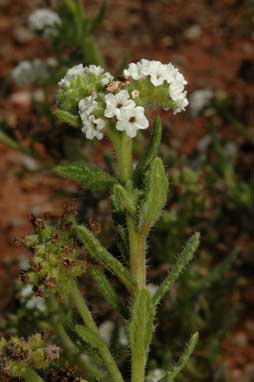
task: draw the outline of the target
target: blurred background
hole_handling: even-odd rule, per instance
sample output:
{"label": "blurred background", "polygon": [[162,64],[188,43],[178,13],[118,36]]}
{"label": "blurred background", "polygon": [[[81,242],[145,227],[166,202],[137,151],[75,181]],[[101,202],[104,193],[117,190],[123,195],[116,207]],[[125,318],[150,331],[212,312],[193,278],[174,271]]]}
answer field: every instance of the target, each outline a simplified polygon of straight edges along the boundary
{"label": "blurred background", "polygon": [[[0,183],[0,329],[4,332],[12,329],[23,335],[20,324],[30,308],[20,297],[20,291],[16,283],[19,271],[26,266],[28,254],[14,242],[31,230],[28,218],[30,214],[38,215],[47,211],[60,214],[66,204],[74,204],[84,220],[103,222],[101,235],[108,246],[114,248],[114,238],[109,206],[105,195],[94,194],[81,190],[79,185],[58,178],[52,174],[51,168],[64,159],[94,161],[110,168],[112,153],[108,142],[88,143],[83,136],[66,125],[57,122],[53,113],[57,83],[68,67],[78,63],[103,65],[116,75],[129,63],[143,58],[159,60],[164,63],[171,62],[181,70],[188,81],[189,106],[186,112],[175,116],[163,111],[163,143],[160,153],[167,165],[171,186],[167,207],[152,235],[150,242],[149,279],[151,289],[156,287],[173,264],[186,239],[196,230],[201,232],[202,242],[198,255],[161,307],[160,321],[151,357],[151,382],[157,381],[159,372],[174,360],[193,331],[198,330],[201,334],[199,347],[180,382],[249,382],[254,381],[254,288],[253,280],[254,262],[254,179],[254,0],[248,0],[135,0],[84,1],[83,20],[77,19],[68,6],[68,1],[0,0]],[[36,34],[29,26],[29,17],[37,8],[48,8],[59,13],[63,27],[54,35]],[[117,329],[117,319],[101,301],[101,309],[96,308],[98,319],[112,344],[121,353],[121,344],[110,337]],[[138,159],[149,139],[149,131],[147,136],[137,137],[137,149],[135,154]],[[25,60],[22,70],[14,70]],[[97,301],[95,290],[90,301]],[[35,327],[32,320],[26,329]],[[123,351],[122,364],[126,362]]]}

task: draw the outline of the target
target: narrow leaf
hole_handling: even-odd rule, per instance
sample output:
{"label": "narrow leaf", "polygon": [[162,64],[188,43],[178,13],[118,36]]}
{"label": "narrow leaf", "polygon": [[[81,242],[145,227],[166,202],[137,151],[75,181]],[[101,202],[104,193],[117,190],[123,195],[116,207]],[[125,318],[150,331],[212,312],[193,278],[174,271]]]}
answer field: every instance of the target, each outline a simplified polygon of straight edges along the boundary
{"label": "narrow leaf", "polygon": [[187,364],[193,352],[198,340],[198,333],[194,333],[196,334],[193,334],[186,349],[182,355],[174,368],[166,373],[166,375],[158,382],[174,382],[176,377],[180,374]]}
{"label": "narrow leaf", "polygon": [[143,203],[141,206],[139,220],[139,228],[144,228],[148,230],[156,223],[166,202],[167,198],[168,188],[168,179],[161,159],[157,157],[153,161],[149,172],[146,181],[145,195],[144,198]]}
{"label": "narrow leaf", "polygon": [[104,272],[93,266],[89,266],[89,271],[96,282],[97,285],[101,293],[107,302],[117,311],[121,313],[122,310],[121,307],[117,294],[106,276]]}
{"label": "narrow leaf", "polygon": [[161,117],[157,116],[154,123],[153,133],[150,145],[144,155],[140,160],[134,172],[134,178],[136,182],[138,182],[143,179],[142,178],[147,168],[156,156],[161,142],[162,132],[162,128],[160,118]]}
{"label": "narrow leaf", "polygon": [[91,24],[90,28],[90,32],[92,33],[96,31],[96,30],[101,24],[105,15],[107,8],[107,0],[104,0],[97,14]]}
{"label": "narrow leaf", "polygon": [[81,183],[85,188],[95,191],[110,189],[117,181],[116,179],[99,168],[99,167],[82,162],[74,162],[70,163],[66,163],[58,166],[53,170],[56,174]]}
{"label": "narrow leaf", "polygon": [[192,259],[199,245],[200,239],[200,235],[199,233],[195,233],[188,241],[171,272],[169,274],[156,291],[153,297],[153,301],[155,305],[156,306],[162,299],[168,291],[172,285],[178,278],[184,269],[187,265]]}
{"label": "narrow leaf", "polygon": [[128,270],[102,246],[95,236],[85,227],[81,226],[77,226],[74,230],[77,235],[77,237],[85,246],[91,257],[95,258],[102,264],[122,282],[129,290],[134,291],[135,289],[135,284]]}
{"label": "narrow leaf", "polygon": [[69,11],[75,15],[75,14],[77,10],[77,6],[75,2],[76,1],[70,0],[64,0],[64,3],[69,10]]}
{"label": "narrow leaf", "polygon": [[57,118],[66,123],[74,127],[80,127],[80,123],[78,117],[66,111],[60,109],[56,109],[54,112]]}
{"label": "narrow leaf", "polygon": [[116,199],[117,203],[120,207],[123,210],[127,211],[129,214],[134,215],[136,211],[135,204],[131,198],[128,194],[126,190],[119,184],[118,184],[113,187],[113,194]]}
{"label": "narrow leaf", "polygon": [[153,330],[153,325],[155,314],[155,310],[153,305],[151,296],[147,289],[139,289],[137,293],[133,304],[130,323],[129,328],[129,332],[130,346],[132,351],[133,359],[142,357],[145,359],[151,342]]}
{"label": "narrow leaf", "polygon": [[231,268],[233,263],[236,259],[239,254],[239,249],[236,249],[221,263],[217,265],[214,269],[211,270],[205,278],[197,283],[193,288],[193,292],[196,293],[201,290],[203,290],[210,287],[215,283],[218,281],[222,280],[223,277],[226,272]]}
{"label": "narrow leaf", "polygon": [[82,338],[82,340],[91,346],[96,349],[100,349],[101,345],[101,340],[97,333],[96,333],[90,329],[81,325],[76,325],[75,328],[76,333]]}

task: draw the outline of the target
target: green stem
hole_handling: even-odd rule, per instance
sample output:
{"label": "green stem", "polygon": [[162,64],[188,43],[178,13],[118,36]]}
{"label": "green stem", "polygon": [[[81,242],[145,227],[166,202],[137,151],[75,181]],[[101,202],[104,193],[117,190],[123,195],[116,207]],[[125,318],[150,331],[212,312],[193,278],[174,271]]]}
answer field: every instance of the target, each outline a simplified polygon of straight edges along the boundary
{"label": "green stem", "polygon": [[132,154],[132,138],[131,138],[124,132],[123,132],[118,146],[116,148],[115,146],[118,164],[119,177],[121,181],[121,182],[125,184],[128,180],[132,178],[133,173]]}
{"label": "green stem", "polygon": [[129,234],[129,241],[130,253],[129,251],[130,259],[130,267],[131,273],[133,277],[137,284],[138,288],[146,288],[146,272],[145,255],[146,237],[146,233],[139,231],[135,225],[135,223],[131,217],[127,217],[127,221]]}
{"label": "green stem", "polygon": [[44,382],[44,380],[33,370],[29,368],[24,372],[25,373],[21,376],[24,378],[25,382]]}
{"label": "green stem", "polygon": [[87,327],[95,332],[97,332],[97,327],[92,316],[90,311],[82,295],[81,294],[79,289],[75,281],[74,280],[71,284],[70,292],[73,299],[73,301],[86,327]]}
{"label": "green stem", "polygon": [[132,367],[131,378],[131,382],[144,382],[145,378],[145,354],[140,355],[135,357],[136,358],[132,357]]}
{"label": "green stem", "polygon": [[89,309],[87,306],[85,301],[79,290],[75,281],[73,281],[70,288],[71,295],[74,303],[77,309],[81,316],[86,327],[92,330],[97,335],[100,342],[101,342],[101,346],[99,352],[111,377],[114,382],[122,382],[123,378],[109,350],[105,343],[101,338],[99,331]]}
{"label": "green stem", "polygon": [[[126,216],[129,236],[129,247],[130,269],[131,273],[137,284],[137,288],[146,288],[146,274],[145,251],[147,232],[138,230],[136,223],[135,218],[127,214]],[[132,139],[128,137],[124,132],[121,137],[120,143],[115,146],[117,157],[119,173],[119,177],[122,183],[126,185],[127,181],[132,179],[133,175],[132,156]],[[132,363],[131,382],[144,382],[145,378],[145,371],[146,355],[144,351],[142,354],[135,354],[132,352]],[[145,328],[140,328],[140,330],[145,330]]]}

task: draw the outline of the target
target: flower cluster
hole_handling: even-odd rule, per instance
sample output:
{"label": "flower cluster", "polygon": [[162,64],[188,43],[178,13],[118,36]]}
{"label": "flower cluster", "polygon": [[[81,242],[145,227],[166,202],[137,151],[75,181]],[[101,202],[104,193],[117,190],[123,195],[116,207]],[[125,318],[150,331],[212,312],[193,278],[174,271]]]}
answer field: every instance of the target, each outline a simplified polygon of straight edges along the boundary
{"label": "flower cluster", "polygon": [[85,261],[81,259],[81,255],[82,251],[80,245],[75,238],[72,237],[71,228],[74,223],[74,216],[66,214],[59,220],[47,215],[38,218],[32,217],[31,220],[34,227],[35,233],[27,236],[24,241],[26,247],[30,249],[32,253],[30,260],[30,268],[25,271],[21,271],[21,277],[22,281],[32,285],[34,293],[38,296],[47,296],[56,291],[60,297],[66,296],[68,291],[70,281],[85,272]]}
{"label": "flower cluster", "polygon": [[117,131],[125,131],[127,135],[131,137],[135,137],[139,129],[146,129],[149,124],[147,119],[144,113],[144,108],[141,106],[137,106],[133,99],[130,99],[129,92],[125,89],[114,95],[112,94],[107,94],[105,97],[106,106],[104,114],[106,118],[111,118],[116,117],[117,121],[116,126]]}
{"label": "flower cluster", "polygon": [[52,37],[56,35],[57,33],[57,27],[61,24],[61,20],[58,14],[49,9],[43,8],[41,9],[36,10],[30,15],[29,20],[29,25],[31,29],[32,30],[46,37]]}
{"label": "flower cluster", "polygon": [[24,85],[31,84],[35,82],[43,81],[47,80],[50,74],[49,68],[53,63],[51,58],[48,62],[43,62],[43,61],[39,59],[35,59],[32,61],[22,61],[13,69],[12,74],[12,79],[19,85]]}
{"label": "flower cluster", "polygon": [[8,340],[1,338],[0,341],[0,372],[1,376],[14,377],[22,377],[28,368],[39,369],[46,369],[51,363],[59,358],[59,348],[55,345],[50,345],[46,346],[42,337],[40,334],[35,334],[26,341],[17,337],[12,337]]}
{"label": "flower cluster", "polygon": [[142,60],[136,63],[131,63],[128,68],[124,72],[124,76],[127,78],[131,78],[136,81],[147,78],[148,77],[153,86],[157,87],[167,83],[169,86],[168,90],[170,98],[175,102],[174,114],[184,110],[188,104],[187,96],[186,98],[187,93],[184,89],[187,82],[184,77],[175,66],[174,67],[171,63],[167,64],[163,64],[159,61],[142,59]]}
{"label": "flower cluster", "polygon": [[57,95],[57,103],[60,108],[68,112],[75,114],[79,112],[79,103],[82,99],[87,97],[96,92],[98,93],[104,90],[105,86],[109,84],[113,79],[110,73],[104,71],[104,69],[99,66],[91,65],[85,67],[81,64],[74,66],[68,70],[64,78],[60,80],[59,85],[59,89]]}
{"label": "flower cluster", "polygon": [[124,70],[122,79],[115,81],[109,72],[105,73],[103,68],[93,65],[86,67],[81,64],[75,66],[69,69],[64,77],[59,83],[59,88],[57,96],[57,102],[60,109],[73,115],[77,116],[82,125],[82,130],[88,139],[102,139],[106,127],[113,128],[120,132],[125,132],[129,137],[134,138],[139,130],[148,129],[149,123],[145,115],[145,109],[156,108],[173,109],[175,113],[182,111],[189,104],[186,95],[185,86],[187,82],[177,68],[170,64],[164,65],[158,61],[149,61],[144,59],[137,63],[131,63],[128,68]]}
{"label": "flower cluster", "polygon": [[91,140],[95,138],[95,137],[99,140],[103,138],[103,130],[105,126],[105,121],[102,119],[97,117],[94,113],[95,110],[98,104],[97,100],[96,102],[97,95],[98,94],[94,93],[92,95],[80,100],[79,105],[79,112],[81,120],[83,125],[82,130],[86,136],[86,138]]}

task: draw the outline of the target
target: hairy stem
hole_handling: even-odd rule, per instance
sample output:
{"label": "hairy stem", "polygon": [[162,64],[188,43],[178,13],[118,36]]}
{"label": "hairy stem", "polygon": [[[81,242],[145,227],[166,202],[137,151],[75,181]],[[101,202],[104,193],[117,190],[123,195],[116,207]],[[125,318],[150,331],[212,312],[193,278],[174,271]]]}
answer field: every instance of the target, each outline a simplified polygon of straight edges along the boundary
{"label": "hairy stem", "polygon": [[[130,271],[137,284],[137,288],[146,288],[146,275],[145,252],[146,241],[147,235],[147,231],[139,230],[136,224],[135,217],[126,214],[129,238],[129,251]],[[128,180],[132,180],[133,176],[132,151],[132,139],[125,134],[121,138],[121,143],[115,147],[117,155],[119,173],[119,177],[124,186]],[[144,382],[145,378],[145,369],[146,355],[145,353],[136,355],[132,351],[131,382]],[[145,328],[140,328],[140,330],[145,330]]]}
{"label": "hairy stem", "polygon": [[130,259],[130,267],[131,273],[133,277],[137,284],[138,288],[146,288],[146,272],[145,255],[146,237],[146,233],[139,231],[135,225],[133,218],[127,217],[127,221],[129,233]]}
{"label": "hairy stem", "polygon": [[120,141],[117,147],[115,147],[116,151],[117,158],[118,164],[119,177],[122,183],[125,184],[128,180],[132,178],[133,171],[132,154],[132,138],[128,137],[126,133],[123,133]]}
{"label": "hairy stem", "polygon": [[92,330],[97,335],[99,340],[101,344],[99,351],[101,356],[108,371],[111,377],[114,382],[122,382],[123,378],[107,346],[103,340],[102,340],[99,332],[95,322],[87,305],[76,284],[73,280],[70,290],[73,301],[77,309],[81,316],[86,327]]}
{"label": "hairy stem", "polygon": [[132,369],[131,378],[131,382],[144,382],[145,378],[145,356],[144,354],[137,357],[138,356],[132,358]]}

